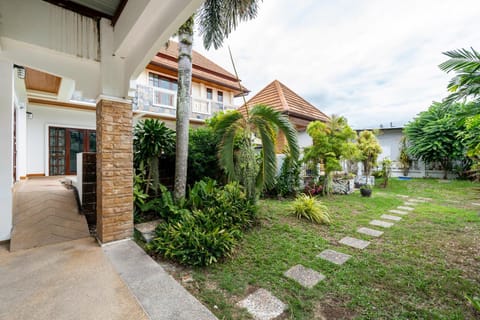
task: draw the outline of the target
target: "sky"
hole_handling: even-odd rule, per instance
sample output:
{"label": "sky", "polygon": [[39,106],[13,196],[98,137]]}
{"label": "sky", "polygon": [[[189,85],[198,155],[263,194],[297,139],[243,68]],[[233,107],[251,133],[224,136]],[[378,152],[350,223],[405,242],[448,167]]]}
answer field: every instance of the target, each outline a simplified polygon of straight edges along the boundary
{"label": "sky", "polygon": [[433,101],[439,101],[448,94],[446,87],[453,74],[446,74],[437,67],[448,58],[441,53],[450,50],[472,47],[480,51],[480,0],[445,1],[441,0],[360,0],[297,0],[264,0],[255,19],[241,24],[228,38],[221,49],[205,51],[201,40],[197,35],[194,41],[194,49],[233,73],[227,47],[230,46],[242,84],[251,91],[247,99],[252,96],[274,80],[278,80],[328,115],[334,114],[346,117],[354,129],[375,128],[381,126],[402,126],[412,120],[416,114],[427,109]]}

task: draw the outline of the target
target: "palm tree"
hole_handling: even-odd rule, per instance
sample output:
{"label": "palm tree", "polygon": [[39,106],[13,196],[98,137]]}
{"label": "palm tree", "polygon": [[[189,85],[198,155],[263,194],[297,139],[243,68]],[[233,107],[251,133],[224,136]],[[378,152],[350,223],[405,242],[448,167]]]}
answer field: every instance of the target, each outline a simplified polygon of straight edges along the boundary
{"label": "palm tree", "polygon": [[448,96],[445,100],[446,103],[450,104],[456,101],[470,97],[476,99],[478,99],[480,95],[480,53],[471,48],[471,51],[466,49],[462,49],[445,52],[444,54],[451,58],[439,65],[440,69],[448,73],[449,72],[454,71],[456,74],[451,80],[448,85],[448,90],[453,93]]}
{"label": "palm tree", "polygon": [[206,49],[210,48],[212,44],[217,49],[222,46],[223,41],[237,26],[239,22],[252,19],[256,16],[258,9],[258,5],[261,0],[206,0],[195,16],[190,17],[180,28],[177,33],[179,40],[177,109],[176,116],[177,147],[176,152],[174,198],[177,200],[185,196],[187,177],[188,149],[188,137],[189,119],[191,107],[190,95],[191,89],[192,65],[192,51],[194,22],[197,21],[200,33],[203,37],[203,42]]}
{"label": "palm tree", "polygon": [[[290,154],[293,159],[297,160],[299,156],[299,149],[296,131],[286,116],[268,106],[262,105],[256,105],[249,110],[247,106],[244,113],[237,111],[229,112],[219,116],[214,128],[221,139],[219,150],[220,165],[224,168],[229,180],[237,180],[244,186],[250,199],[256,200],[257,190],[273,187],[277,170],[276,163],[275,143],[277,130],[281,131],[285,136],[288,144]],[[260,137],[262,149],[258,162],[252,141],[255,137]]]}

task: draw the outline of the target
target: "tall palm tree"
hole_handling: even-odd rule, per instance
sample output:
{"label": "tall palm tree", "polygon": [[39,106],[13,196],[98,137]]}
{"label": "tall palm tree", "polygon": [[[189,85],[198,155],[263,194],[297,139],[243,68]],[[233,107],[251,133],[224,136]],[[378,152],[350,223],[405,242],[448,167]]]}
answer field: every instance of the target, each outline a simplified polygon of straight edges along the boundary
{"label": "tall palm tree", "polygon": [[445,100],[445,102],[450,104],[456,101],[470,97],[476,99],[480,98],[480,53],[471,48],[471,50],[463,49],[456,50],[445,52],[444,54],[451,58],[439,65],[440,69],[448,73],[449,72],[454,71],[456,74],[451,80],[448,85],[448,90],[452,92]]}
{"label": "tall palm tree", "polygon": [[[246,108],[244,113],[234,111],[221,115],[215,125],[215,129],[221,138],[219,149],[219,155],[220,163],[230,180],[237,180],[244,186],[248,195],[254,201],[256,197],[257,190],[272,187],[275,181],[276,171],[276,162],[275,143],[277,129],[285,135],[289,148],[290,154],[294,160],[299,158],[299,149],[296,131],[286,116],[275,110],[265,105],[256,105],[250,109]],[[256,135],[260,138],[262,146],[259,163],[252,144],[252,140]]]}
{"label": "tall palm tree", "polygon": [[188,147],[188,137],[189,119],[191,107],[190,95],[191,89],[192,65],[192,53],[194,22],[198,23],[200,34],[203,38],[204,48],[209,49],[212,45],[217,49],[222,46],[223,41],[237,26],[242,21],[253,19],[257,13],[260,0],[206,0],[198,11],[195,16],[190,17],[180,28],[177,33],[179,40],[177,109],[176,116],[177,147],[176,154],[174,196],[177,200],[185,196],[187,177]]}

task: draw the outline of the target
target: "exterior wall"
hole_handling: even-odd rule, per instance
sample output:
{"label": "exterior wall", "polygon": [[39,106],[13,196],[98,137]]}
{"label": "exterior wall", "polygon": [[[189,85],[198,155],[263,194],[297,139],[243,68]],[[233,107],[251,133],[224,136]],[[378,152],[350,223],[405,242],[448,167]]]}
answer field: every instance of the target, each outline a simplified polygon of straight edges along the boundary
{"label": "exterior wall", "polygon": [[49,171],[48,164],[48,126],[55,126],[88,129],[95,129],[95,111],[86,111],[62,108],[56,108],[44,106],[29,105],[27,110],[33,114],[33,119],[27,119],[27,150],[26,154],[27,162],[27,174],[43,174],[48,175]]}
{"label": "exterior wall", "polygon": [[312,146],[313,142],[311,137],[310,137],[306,131],[305,131],[298,132],[298,136],[297,134],[299,146],[301,150],[306,147]]}
{"label": "exterior wall", "polygon": [[400,154],[400,141],[403,135],[402,129],[392,129],[390,130],[384,130],[377,138],[382,148],[382,153],[379,157],[379,159],[383,159],[387,157],[393,161],[398,161]]}
{"label": "exterior wall", "polygon": [[0,144],[1,155],[0,158],[0,241],[9,239],[12,226],[12,198],[13,174],[13,113],[14,103],[13,64],[5,61],[0,60],[0,137],[1,135]]}

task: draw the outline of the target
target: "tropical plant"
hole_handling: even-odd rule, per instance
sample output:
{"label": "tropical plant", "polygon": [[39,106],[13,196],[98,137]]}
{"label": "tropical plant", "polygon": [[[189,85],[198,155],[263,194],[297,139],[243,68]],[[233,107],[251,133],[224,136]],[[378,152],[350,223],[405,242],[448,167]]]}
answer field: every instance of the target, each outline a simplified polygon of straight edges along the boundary
{"label": "tropical plant", "polygon": [[340,162],[343,159],[350,159],[356,155],[356,148],[353,140],[356,136],[355,131],[349,126],[346,118],[340,116],[332,115],[329,122],[325,123],[318,121],[311,122],[307,128],[307,133],[312,137],[313,145],[305,151],[304,161],[310,161],[314,163],[323,162],[325,170],[325,177],[323,189],[324,194],[332,194],[333,185],[332,175],[334,171],[338,171],[342,169]]}
{"label": "tropical plant", "polygon": [[297,159],[293,159],[289,152],[287,152],[282,164],[280,171],[275,184],[274,190],[277,195],[284,197],[295,195],[298,191],[300,187],[300,180],[301,162]]}
{"label": "tropical plant", "polygon": [[[192,57],[193,35],[195,16],[191,16],[179,29],[177,33],[179,41],[178,50],[178,84],[176,116],[177,146],[176,155],[174,197],[177,200],[185,196],[187,179],[188,151],[188,131],[191,106],[190,98],[192,74]],[[259,0],[206,0],[196,14],[196,20],[206,49],[210,48],[212,44],[217,49],[222,45],[223,41],[237,26],[240,21],[252,19],[256,16],[258,8]]]}
{"label": "tropical plant", "polygon": [[383,179],[382,187],[385,188],[388,186],[388,182],[391,175],[392,163],[392,161],[388,158],[384,158],[381,162],[381,168],[380,175]]}
{"label": "tropical plant", "polygon": [[306,219],[313,222],[320,224],[329,224],[331,221],[328,208],[319,201],[315,197],[304,194],[300,194],[293,202],[291,212],[294,215],[299,219]]}
{"label": "tropical plant", "polygon": [[223,180],[222,171],[219,166],[217,154],[218,154],[217,146],[219,142],[219,138],[215,133],[212,127],[207,126],[190,130],[188,161],[188,181],[189,185],[193,185],[196,182],[206,178],[211,178],[217,180]]}
{"label": "tropical plant", "polygon": [[403,134],[400,140],[400,150],[399,161],[402,167],[404,176],[408,176],[408,174],[410,167],[411,158],[408,152],[408,150],[407,137]]}
{"label": "tropical plant", "polygon": [[455,117],[455,113],[458,106],[449,104],[433,103],[428,110],[420,113],[412,122],[408,123],[404,129],[405,134],[410,143],[408,152],[416,158],[420,158],[426,162],[439,162],[444,170],[444,179],[446,179],[453,160],[460,160],[465,157],[465,147],[461,139],[457,138],[463,130],[463,123],[458,121]]}
{"label": "tropical plant", "polygon": [[146,180],[144,193],[149,194],[150,185],[155,191],[157,191],[159,183],[158,158],[163,154],[173,154],[175,147],[175,132],[167,127],[164,123],[154,119],[146,119],[137,123],[134,129],[134,137],[133,141],[134,153],[134,166],[138,174],[145,172]]}
{"label": "tropical plant", "polygon": [[240,185],[234,181],[220,188],[214,180],[198,181],[190,190],[187,200],[176,205],[168,194],[162,200],[158,200],[162,211],[161,216],[165,218],[166,222],[159,225],[156,230],[156,237],[146,246],[149,250],[163,255],[167,258],[175,260],[183,264],[198,266],[205,266],[216,262],[222,258],[230,256],[235,246],[245,230],[252,226],[256,219],[256,208],[248,198]]}
{"label": "tropical plant", "polygon": [[443,54],[451,58],[439,65],[440,69],[448,73],[454,71],[456,75],[451,79],[447,87],[451,94],[445,99],[445,103],[451,104],[456,101],[468,98],[477,99],[480,97],[480,53],[471,48],[470,50],[462,49],[444,52]]}
{"label": "tropical plant", "polygon": [[[299,159],[299,149],[296,131],[286,116],[268,106],[262,105],[257,105],[251,108],[246,107],[244,115],[236,110],[219,115],[215,123],[215,131],[220,136],[219,155],[220,163],[230,181],[238,181],[245,187],[247,195],[250,199],[255,200],[259,191],[273,187],[277,170],[276,165],[275,142],[277,129],[285,135],[292,159]],[[257,160],[252,141],[255,137],[259,137],[262,145],[262,150]]]}
{"label": "tropical plant", "polygon": [[382,151],[381,147],[373,131],[365,130],[360,133],[357,140],[357,146],[360,153],[360,159],[362,162],[367,184],[368,184],[372,169],[375,165],[378,157]]}

